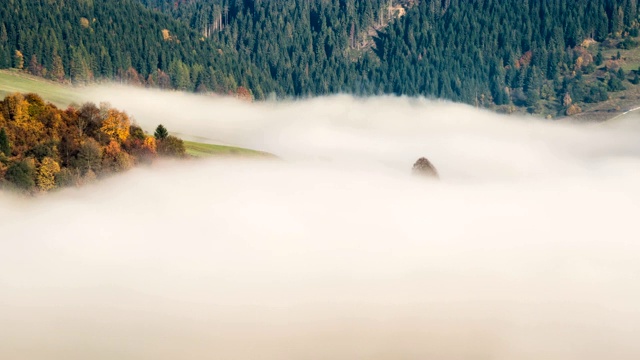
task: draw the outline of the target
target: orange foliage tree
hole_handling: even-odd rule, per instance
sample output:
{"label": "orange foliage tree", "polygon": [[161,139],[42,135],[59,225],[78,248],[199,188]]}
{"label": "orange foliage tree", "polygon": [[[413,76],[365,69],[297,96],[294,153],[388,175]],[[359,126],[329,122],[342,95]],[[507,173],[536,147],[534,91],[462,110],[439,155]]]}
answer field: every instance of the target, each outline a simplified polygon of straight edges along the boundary
{"label": "orange foliage tree", "polygon": [[133,166],[133,160],[127,153],[122,151],[120,144],[117,141],[113,140],[103,149],[102,166],[102,171],[116,172],[126,170]]}

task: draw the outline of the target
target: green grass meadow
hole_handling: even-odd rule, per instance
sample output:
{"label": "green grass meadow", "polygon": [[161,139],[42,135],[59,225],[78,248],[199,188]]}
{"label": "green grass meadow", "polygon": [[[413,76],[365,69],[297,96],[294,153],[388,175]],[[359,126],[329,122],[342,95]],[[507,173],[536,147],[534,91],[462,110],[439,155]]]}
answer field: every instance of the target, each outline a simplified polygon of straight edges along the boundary
{"label": "green grass meadow", "polygon": [[274,156],[268,153],[254,150],[236,147],[221,145],[203,143],[188,141],[184,141],[187,153],[187,154],[198,158],[216,156],[238,157],[257,158],[264,157],[273,158]]}
{"label": "green grass meadow", "polygon": [[81,99],[79,90],[71,87],[41,79],[21,73],[15,70],[0,70],[0,95],[3,99],[7,95],[15,92],[26,93],[37,93],[44,99],[52,103],[61,108],[65,108],[72,103],[80,101]]}

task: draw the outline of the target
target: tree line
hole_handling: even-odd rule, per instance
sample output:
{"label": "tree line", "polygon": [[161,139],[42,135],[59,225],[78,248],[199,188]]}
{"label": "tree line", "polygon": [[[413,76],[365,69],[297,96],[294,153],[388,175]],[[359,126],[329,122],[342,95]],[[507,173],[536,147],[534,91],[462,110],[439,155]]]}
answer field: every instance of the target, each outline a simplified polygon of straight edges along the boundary
{"label": "tree line", "polygon": [[135,0],[4,0],[0,6],[0,68],[18,68],[49,79],[83,84],[96,81],[113,80],[134,84],[194,91],[236,92],[239,86],[246,85],[249,72],[264,82],[270,81],[248,64],[239,64],[233,50],[209,41],[185,25],[160,12],[149,10]]}
{"label": "tree line", "polygon": [[71,106],[65,110],[60,109],[35,94],[21,94],[17,93],[5,97],[0,103],[0,187],[8,188],[31,193],[48,191],[57,188],[83,184],[111,174],[128,170],[137,164],[149,163],[159,156],[185,157],[185,148],[182,140],[168,134],[167,130],[160,124],[153,136],[147,135],[126,113],[113,108],[103,102],[98,106],[93,103],[86,103],[80,106]]}

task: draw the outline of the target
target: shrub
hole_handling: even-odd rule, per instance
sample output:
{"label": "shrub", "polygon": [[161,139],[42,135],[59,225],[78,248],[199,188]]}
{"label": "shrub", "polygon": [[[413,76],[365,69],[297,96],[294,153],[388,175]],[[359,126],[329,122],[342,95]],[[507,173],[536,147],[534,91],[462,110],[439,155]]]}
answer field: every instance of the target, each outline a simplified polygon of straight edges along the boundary
{"label": "shrub", "polygon": [[186,151],[183,141],[175,136],[169,135],[165,139],[158,141],[157,146],[157,150],[160,155],[174,157],[185,157]]}

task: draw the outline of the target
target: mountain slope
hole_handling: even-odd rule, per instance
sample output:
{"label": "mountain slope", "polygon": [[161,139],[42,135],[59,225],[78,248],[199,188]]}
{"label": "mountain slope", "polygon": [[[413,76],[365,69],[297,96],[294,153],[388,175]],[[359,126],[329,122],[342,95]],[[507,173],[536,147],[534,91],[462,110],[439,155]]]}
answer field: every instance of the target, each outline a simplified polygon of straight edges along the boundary
{"label": "mountain slope", "polygon": [[[59,52],[65,68],[62,75],[81,82],[93,76],[179,89],[222,92],[236,91],[240,85],[247,87],[257,99],[271,95],[296,97],[344,92],[362,95],[379,94],[418,95],[448,99],[505,111],[527,111],[552,116],[563,115],[619,95],[619,91],[631,86],[637,72],[627,64],[605,62],[601,55],[616,46],[622,51],[638,46],[638,0],[574,0],[570,4],[563,0],[475,0],[314,0],[298,1],[200,0],[66,0],[64,8],[60,1],[12,0],[2,8],[2,19],[11,18],[6,32],[0,27],[0,39],[10,39],[0,45],[4,60],[0,67],[23,67],[38,74],[40,58],[50,77],[56,77],[55,54]],[[40,55],[31,67],[31,54]],[[22,54],[22,59],[13,55],[16,50]]]}
{"label": "mountain slope", "polygon": [[[67,79],[82,83],[96,79],[119,79],[135,83],[150,81],[162,87],[171,87],[191,89],[199,85],[220,91],[234,90],[239,85],[235,80],[239,78],[247,79],[260,74],[254,71],[252,76],[250,63],[239,67],[237,57],[234,53],[205,40],[195,32],[166,15],[147,9],[137,2],[129,0],[11,0],[0,6],[0,16],[3,20],[0,30],[0,68],[12,67],[28,69],[33,73],[60,80]],[[268,78],[259,80],[268,83]]]}
{"label": "mountain slope", "polygon": [[[564,100],[567,93],[578,102],[592,103],[606,100],[608,91],[615,97],[620,87],[609,85],[616,76],[608,67],[595,82],[590,76],[601,63],[595,64],[596,54],[579,45],[586,39],[604,40],[628,35],[627,31],[637,29],[637,0],[577,0],[569,4],[563,0],[540,0],[518,1],[488,0],[471,1],[451,0],[394,1],[310,0],[297,5],[293,2],[205,0],[140,0],[148,6],[165,11],[202,34],[235,49],[242,57],[270,75],[277,83],[277,93],[298,95],[333,93],[343,91],[359,94],[387,93],[432,96],[484,106],[499,106],[510,112],[515,107],[527,108],[531,112],[560,115],[569,110]],[[374,52],[369,51],[368,34],[376,34]]]}

